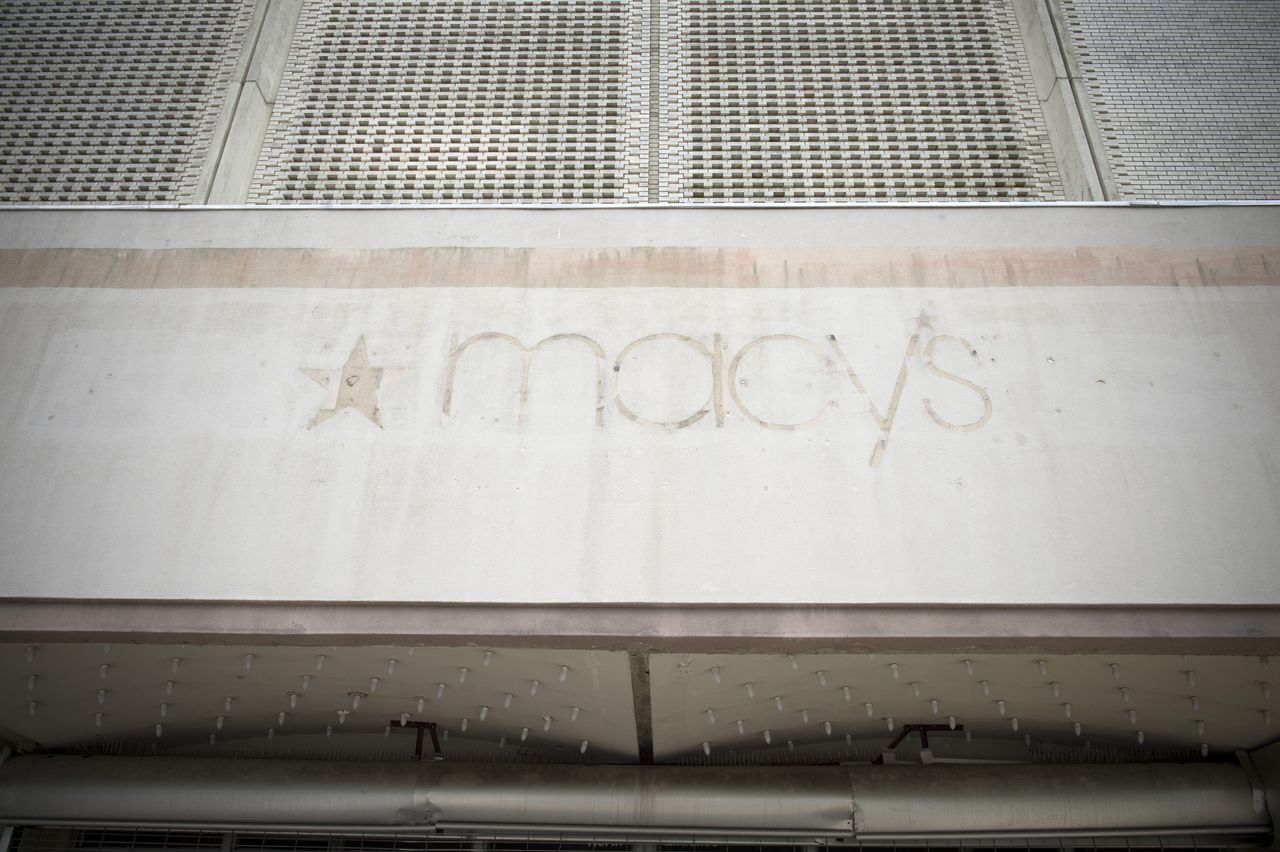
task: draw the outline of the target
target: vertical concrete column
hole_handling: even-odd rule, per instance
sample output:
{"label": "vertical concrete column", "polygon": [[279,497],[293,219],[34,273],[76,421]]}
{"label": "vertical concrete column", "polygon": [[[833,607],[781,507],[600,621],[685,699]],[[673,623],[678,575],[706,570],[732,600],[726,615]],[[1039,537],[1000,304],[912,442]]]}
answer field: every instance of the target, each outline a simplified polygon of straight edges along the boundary
{"label": "vertical concrete column", "polygon": [[1110,178],[1100,136],[1092,130],[1092,124],[1084,113],[1088,110],[1065,31],[1050,5],[1053,0],[1014,0],[1014,7],[1054,155],[1067,200],[1105,200],[1116,197],[1113,182]]}
{"label": "vertical concrete column", "polygon": [[303,0],[259,0],[258,14],[244,49],[244,57],[231,100],[232,106],[229,118],[220,128],[209,168],[211,172],[207,194],[201,201],[212,204],[241,204],[247,200],[257,161],[266,133],[279,87],[283,77]]}

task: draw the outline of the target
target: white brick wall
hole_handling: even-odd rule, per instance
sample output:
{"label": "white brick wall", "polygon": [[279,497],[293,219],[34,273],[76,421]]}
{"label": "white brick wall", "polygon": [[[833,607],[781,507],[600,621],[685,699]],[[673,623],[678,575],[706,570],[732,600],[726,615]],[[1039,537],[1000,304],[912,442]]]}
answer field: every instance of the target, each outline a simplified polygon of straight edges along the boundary
{"label": "white brick wall", "polygon": [[1086,83],[1090,104],[1104,138],[1108,159],[1122,198],[1189,199],[1280,199],[1280,2],[1263,0],[1061,0]]}
{"label": "white brick wall", "polygon": [[928,2],[807,0],[683,0],[685,23],[678,48],[685,70],[682,92],[688,153],[687,201],[1015,200],[1062,197],[1052,157],[1009,3],[998,0],[932,0]]}
{"label": "white brick wall", "polygon": [[6,0],[0,13],[0,202],[192,202],[204,166],[253,12],[253,0]]}
{"label": "white brick wall", "polygon": [[633,41],[645,32],[637,5],[620,0],[443,0],[427,3],[386,0],[309,0],[305,6],[250,195],[250,202],[327,201],[405,202],[464,201],[576,202],[640,200],[638,153],[628,143],[633,123],[644,116],[628,110],[630,73],[644,73],[643,45]]}
{"label": "white brick wall", "polygon": [[[1012,12],[1012,0],[306,0],[250,194],[250,202],[755,203],[1056,199],[1063,195]],[[0,202],[193,203],[219,155],[217,124],[233,92],[237,59],[253,18],[255,0],[10,0],[0,15]],[[1110,171],[1122,198],[1280,198],[1280,0],[1051,0],[1062,10]]]}
{"label": "white brick wall", "polygon": [[453,0],[430,4],[370,0],[307,0],[250,201],[511,202],[763,202],[960,199],[1037,199],[1062,196],[1009,3],[1002,0],[873,0],[856,4],[838,0]]}

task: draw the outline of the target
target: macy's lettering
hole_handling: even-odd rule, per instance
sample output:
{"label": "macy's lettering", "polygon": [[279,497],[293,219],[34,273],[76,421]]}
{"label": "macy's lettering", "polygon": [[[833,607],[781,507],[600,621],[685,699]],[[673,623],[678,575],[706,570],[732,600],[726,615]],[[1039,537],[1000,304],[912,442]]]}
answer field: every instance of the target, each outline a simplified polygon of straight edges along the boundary
{"label": "macy's lettering", "polygon": [[[521,377],[519,389],[517,423],[524,425],[530,396],[530,374],[534,357],[546,346],[561,342],[577,344],[589,351],[595,360],[595,424],[603,427],[608,400],[627,420],[665,430],[685,429],[712,415],[717,428],[724,426],[726,413],[724,386],[734,407],[749,421],[765,429],[791,431],[813,426],[838,404],[834,399],[824,400],[815,414],[803,421],[787,423],[768,420],[752,409],[739,393],[739,375],[744,358],[757,348],[784,343],[806,348],[823,368],[844,376],[853,388],[868,403],[868,411],[880,433],[869,463],[877,467],[886,449],[907,381],[911,359],[922,353],[925,369],[940,379],[954,383],[975,395],[982,405],[982,415],[969,422],[955,422],[938,411],[928,399],[924,400],[925,412],[943,429],[966,432],[982,428],[992,416],[992,400],[984,388],[938,365],[935,359],[940,346],[950,345],[972,355],[973,347],[965,339],[949,335],[931,335],[922,345],[923,331],[931,328],[929,319],[922,313],[909,337],[887,406],[882,410],[871,396],[834,334],[828,336],[822,345],[796,335],[776,334],[757,338],[742,346],[728,363],[727,377],[724,372],[722,335],[715,334],[710,348],[695,338],[675,333],[658,333],[639,338],[622,349],[610,366],[604,349],[592,338],[577,333],[555,334],[529,347],[513,336],[498,332],[479,333],[459,342],[456,337],[451,342],[447,365],[442,411],[446,418],[451,416],[455,399],[455,379],[459,362],[472,347],[485,342],[504,343],[521,356]],[[624,365],[630,356],[658,341],[671,341],[687,347],[706,361],[711,375],[711,392],[707,400],[693,412],[678,420],[651,419],[636,411],[624,398],[622,378]]]}

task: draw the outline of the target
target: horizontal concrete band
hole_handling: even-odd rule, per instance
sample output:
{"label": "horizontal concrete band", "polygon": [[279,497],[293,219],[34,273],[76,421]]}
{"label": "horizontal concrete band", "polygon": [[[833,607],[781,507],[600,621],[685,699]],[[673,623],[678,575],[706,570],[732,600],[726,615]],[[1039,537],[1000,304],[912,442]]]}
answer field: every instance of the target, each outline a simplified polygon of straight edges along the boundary
{"label": "horizontal concrete band", "polygon": [[374,645],[379,644],[472,645],[677,651],[865,651],[941,652],[958,651],[1090,653],[1094,652],[1280,654],[1280,606],[805,605],[568,604],[514,605],[431,603],[370,603],[71,600],[6,599],[0,600],[0,641],[256,642],[279,645]]}
{"label": "horizontal concrete band", "polygon": [[1204,204],[1195,206],[1025,205],[870,205],[861,207],[504,209],[268,208],[150,210],[146,209],[0,209],[0,249],[110,249],[269,248],[370,250],[408,248],[545,248],[600,249],[670,247],[725,249],[866,248],[942,249],[1075,247],[1218,248],[1276,245],[1280,227],[1280,202],[1248,205]]}
{"label": "horizontal concrete band", "polygon": [[1147,286],[1188,287],[1280,284],[1280,247],[1269,245],[1212,247],[1195,244],[1179,247],[1058,246],[1034,248],[803,247],[791,248],[712,247],[526,248],[423,247],[390,249],[209,248],[153,249],[57,248],[0,249],[0,287],[72,287],[126,289],[263,288],[556,287],[822,288],[901,287],[965,288],[970,287]]}

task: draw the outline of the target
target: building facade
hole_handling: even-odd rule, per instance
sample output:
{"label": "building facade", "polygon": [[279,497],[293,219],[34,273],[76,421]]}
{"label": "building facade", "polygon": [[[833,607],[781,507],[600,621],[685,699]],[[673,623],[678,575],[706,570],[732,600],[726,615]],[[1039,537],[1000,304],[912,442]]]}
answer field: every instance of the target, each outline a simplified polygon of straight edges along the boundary
{"label": "building facade", "polygon": [[0,849],[357,847],[522,849],[674,846],[1269,845],[1280,806],[1274,662],[1280,637],[1280,173],[1280,12],[1272,2],[610,0],[71,2],[5,4],[0,28],[0,352],[9,391],[0,407]]}

